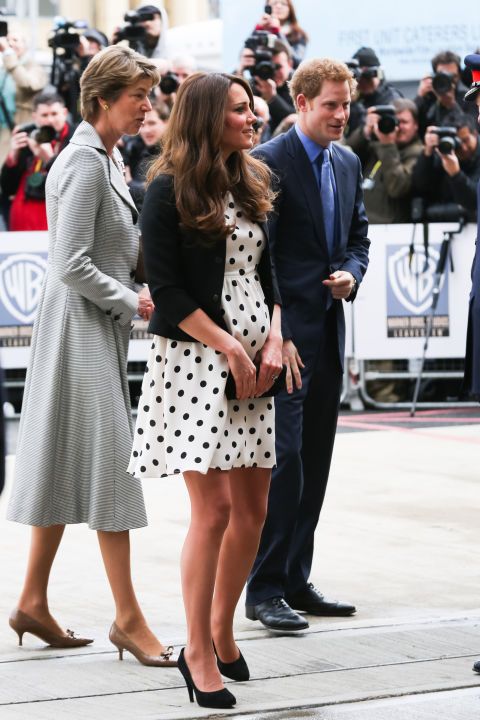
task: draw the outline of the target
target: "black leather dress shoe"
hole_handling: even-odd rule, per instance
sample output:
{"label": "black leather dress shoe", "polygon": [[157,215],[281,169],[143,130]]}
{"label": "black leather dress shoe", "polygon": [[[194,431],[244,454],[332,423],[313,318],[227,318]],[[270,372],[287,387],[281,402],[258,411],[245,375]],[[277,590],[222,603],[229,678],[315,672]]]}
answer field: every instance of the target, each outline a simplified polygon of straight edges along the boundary
{"label": "black leather dress shoe", "polygon": [[480,673],[480,660],[478,661],[476,661],[473,666],[473,670],[479,673]]}
{"label": "black leather dress shoe", "polygon": [[246,605],[246,617],[251,620],[259,620],[268,629],[283,632],[292,632],[306,629],[310,626],[307,621],[295,612],[285,601],[282,597],[274,597],[256,605]]}
{"label": "black leather dress shoe", "polygon": [[294,595],[288,595],[286,599],[289,605],[295,610],[318,616],[350,616],[356,612],[356,607],[349,604],[336,601],[329,601],[325,599],[324,595],[317,590],[311,582],[303,591]]}

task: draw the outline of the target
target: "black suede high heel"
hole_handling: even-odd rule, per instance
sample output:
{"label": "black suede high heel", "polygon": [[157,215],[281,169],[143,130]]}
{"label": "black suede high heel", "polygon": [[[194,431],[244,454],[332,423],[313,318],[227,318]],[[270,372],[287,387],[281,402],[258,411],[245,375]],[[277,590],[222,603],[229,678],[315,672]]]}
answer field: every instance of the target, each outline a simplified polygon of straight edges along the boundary
{"label": "black suede high heel", "polygon": [[217,660],[217,665],[221,674],[235,681],[240,682],[248,681],[250,678],[249,668],[240,650],[239,651],[239,658],[232,662],[227,663],[222,661],[218,655],[214,642],[212,641],[213,647]]}
{"label": "black suede high heel", "polygon": [[236,698],[228,689],[224,688],[220,690],[209,692],[202,691],[197,688],[194,682],[184,656],[184,648],[181,649],[177,662],[178,668],[183,676],[187,686],[190,702],[194,702],[194,696],[199,706],[211,708],[222,709],[230,708],[234,706],[236,702]]}

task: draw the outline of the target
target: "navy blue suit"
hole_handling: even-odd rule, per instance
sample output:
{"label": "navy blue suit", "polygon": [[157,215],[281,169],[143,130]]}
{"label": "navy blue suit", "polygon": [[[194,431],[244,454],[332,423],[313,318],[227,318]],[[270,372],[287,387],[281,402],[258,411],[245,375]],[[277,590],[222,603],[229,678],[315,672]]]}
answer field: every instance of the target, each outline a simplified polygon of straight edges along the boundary
{"label": "navy blue suit", "polygon": [[269,227],[271,251],[275,262],[282,303],[282,332],[285,339],[292,339],[305,365],[302,375],[302,389],[289,395],[284,391],[275,398],[277,467],[273,470],[267,516],[259,550],[247,587],[247,604],[257,604],[275,596],[287,597],[305,589],[311,569],[314,534],[326,489],[335,434],[342,379],[345,341],[345,325],[342,301],[331,299],[331,292],[321,284],[335,270],[349,271],[360,284],[368,264],[368,224],[363,203],[361,168],[357,156],[341,146],[332,145],[332,163],[335,176],[337,217],[334,248],[330,257],[324,231],[319,187],[310,161],[296,131],[292,130],[255,149],[254,154],[266,162],[274,173],[279,194]]}
{"label": "navy blue suit", "polygon": [[[480,399],[480,254],[479,250],[480,228],[480,217],[479,215],[477,229],[476,250],[472,268],[472,286],[470,294],[467,333],[467,343],[465,363],[465,373],[464,386],[467,392],[477,399]],[[480,182],[477,186],[477,204],[480,209]]]}

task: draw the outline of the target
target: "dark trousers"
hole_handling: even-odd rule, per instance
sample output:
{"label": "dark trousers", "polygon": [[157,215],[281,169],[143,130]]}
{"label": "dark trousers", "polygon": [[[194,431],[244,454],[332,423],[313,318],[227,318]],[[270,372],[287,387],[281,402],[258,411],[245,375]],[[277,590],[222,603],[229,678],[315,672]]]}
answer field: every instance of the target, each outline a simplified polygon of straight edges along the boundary
{"label": "dark trousers", "polygon": [[339,360],[335,313],[333,309],[327,313],[319,347],[310,356],[304,352],[302,359],[306,366],[302,373],[302,389],[290,395],[283,391],[275,398],[277,467],[273,470],[269,496],[267,516],[258,553],[247,586],[247,604],[257,604],[275,596],[285,597],[303,590],[308,582],[313,558],[314,536],[326,490],[335,436],[342,379],[342,371]]}

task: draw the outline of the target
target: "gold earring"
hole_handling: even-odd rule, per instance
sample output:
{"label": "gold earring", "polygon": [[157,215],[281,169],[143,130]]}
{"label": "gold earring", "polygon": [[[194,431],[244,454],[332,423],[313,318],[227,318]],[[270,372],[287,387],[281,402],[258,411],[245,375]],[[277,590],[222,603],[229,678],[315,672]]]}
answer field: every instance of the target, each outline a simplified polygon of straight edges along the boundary
{"label": "gold earring", "polygon": [[106,111],[107,110],[109,109],[109,105],[108,104],[104,104],[103,107]]}

